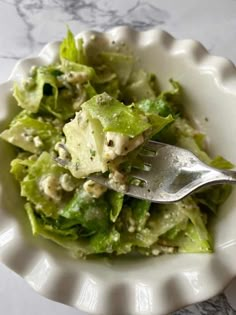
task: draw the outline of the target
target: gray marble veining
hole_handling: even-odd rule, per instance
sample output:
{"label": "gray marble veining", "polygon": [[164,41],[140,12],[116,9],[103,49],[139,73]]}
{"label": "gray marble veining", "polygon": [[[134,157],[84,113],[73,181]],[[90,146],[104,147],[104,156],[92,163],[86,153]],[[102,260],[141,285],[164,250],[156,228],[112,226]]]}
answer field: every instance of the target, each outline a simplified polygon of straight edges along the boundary
{"label": "gray marble veining", "polygon": [[[136,28],[143,30],[154,26],[158,26],[171,32],[178,37],[188,37],[200,40],[214,53],[224,55],[236,62],[236,45],[231,45],[236,36],[236,0],[219,1],[211,0],[201,4],[196,0],[157,0],[99,0],[95,1],[85,0],[0,0],[0,65],[1,69],[0,80],[6,79],[15,61],[30,54],[36,53],[46,43],[53,40],[61,39],[65,33],[66,23],[70,26],[75,33],[88,28],[99,30],[106,30],[116,25],[131,25]],[[222,294],[205,302],[190,306],[172,314],[177,315],[198,314],[219,315],[232,315],[236,313],[228,303],[226,297]]]}
{"label": "gray marble veining", "polygon": [[0,58],[6,58],[17,59],[22,57],[39,49],[43,45],[49,41],[57,39],[61,39],[62,35],[65,31],[65,25],[68,23],[73,24],[78,23],[81,29],[90,28],[98,30],[105,30],[116,25],[131,25],[139,29],[146,29],[155,26],[164,24],[169,17],[169,13],[146,1],[141,0],[119,1],[115,1],[111,4],[109,0],[92,1],[84,0],[79,1],[69,0],[65,1],[61,0],[5,0],[0,1],[5,7],[5,11],[9,11],[10,15],[16,14],[17,18],[17,23],[23,30],[24,38],[20,38],[22,49],[15,51],[9,51],[6,46],[6,51],[0,51]]}

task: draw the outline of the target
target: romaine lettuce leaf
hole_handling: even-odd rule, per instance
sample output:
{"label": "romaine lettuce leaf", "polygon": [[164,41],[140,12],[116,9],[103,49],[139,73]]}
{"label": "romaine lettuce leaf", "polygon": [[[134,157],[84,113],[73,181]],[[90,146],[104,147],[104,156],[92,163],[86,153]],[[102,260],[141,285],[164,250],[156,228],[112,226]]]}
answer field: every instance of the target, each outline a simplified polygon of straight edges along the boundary
{"label": "romaine lettuce leaf", "polygon": [[144,99],[140,101],[137,103],[137,107],[141,110],[146,113],[155,114],[157,114],[163,117],[165,117],[171,114],[172,116],[174,113],[168,102],[164,102],[166,101],[161,98],[158,97],[154,99]]}
{"label": "romaine lettuce leaf", "polygon": [[93,232],[104,231],[108,230],[109,224],[109,213],[110,209],[109,204],[104,197],[96,198],[91,197],[88,193],[83,190],[83,188],[79,188],[75,193],[73,197],[60,211],[60,216],[64,217],[70,220],[74,220],[76,223],[81,225],[88,230]]}
{"label": "romaine lettuce leaf", "polygon": [[101,84],[97,84],[95,83],[94,85],[97,92],[97,94],[101,94],[101,93],[105,92],[114,98],[118,99],[120,94],[120,90],[119,83],[118,79],[115,76],[115,78],[107,82]]}
{"label": "romaine lettuce leaf", "polygon": [[177,145],[190,151],[196,155],[199,159],[207,164],[209,164],[211,163],[211,159],[207,153],[201,149],[200,148],[194,138],[195,137],[180,135],[178,136]]}
{"label": "romaine lettuce leaf", "polygon": [[86,52],[84,46],[84,42],[82,38],[78,38],[80,39],[77,39],[77,45],[78,55],[77,62],[80,64],[87,64],[87,59]]}
{"label": "romaine lettuce leaf", "polygon": [[36,213],[33,209],[32,205],[30,203],[26,203],[25,207],[31,226],[34,237],[35,236],[39,235],[54,242],[70,251],[71,254],[76,258],[85,256],[91,254],[91,251],[88,240],[82,238],[78,239],[78,235],[75,229],[70,229],[64,231],[56,228],[51,225],[46,225],[40,221],[36,214]]}
{"label": "romaine lettuce leaf", "polygon": [[131,74],[134,62],[134,58],[133,56],[121,53],[108,51],[104,51],[99,54],[102,60],[103,65],[104,64],[116,74],[120,84],[124,86],[127,82],[128,81]]}
{"label": "romaine lettuce leaf", "polygon": [[44,95],[45,90],[46,88],[46,94],[49,94],[53,96],[53,108],[56,107],[58,92],[57,84],[55,75],[52,74],[52,67],[42,66],[37,68],[34,75],[30,79],[32,84],[25,84],[24,87],[20,87],[17,83],[14,84],[13,95],[17,101],[19,106],[29,111],[35,113],[39,111],[40,103]]}
{"label": "romaine lettuce leaf", "polygon": [[78,53],[75,40],[73,34],[68,27],[67,34],[67,35],[63,41],[60,46],[60,58],[61,60],[66,59],[77,63]]}
{"label": "romaine lettuce leaf", "polygon": [[136,229],[139,231],[143,229],[144,228],[149,217],[149,211],[151,204],[152,203],[146,200],[136,199],[133,198],[131,201],[130,206],[131,207],[133,216],[132,216],[135,223]]}
{"label": "romaine lettuce leaf", "polygon": [[142,70],[137,70],[139,71],[133,71],[133,73],[132,73],[129,81],[125,88],[122,91],[123,97],[124,99],[127,103],[136,102],[140,101],[144,99],[154,99],[156,98],[156,94],[153,88],[152,83],[152,76],[146,72]]}
{"label": "romaine lettuce leaf", "polygon": [[106,193],[106,197],[109,202],[111,206],[110,215],[110,220],[113,222],[115,222],[117,219],[122,209],[124,199],[124,195],[121,193],[111,190]]}
{"label": "romaine lettuce leaf", "polygon": [[[61,208],[63,208],[70,193],[62,192],[59,185],[56,185],[59,181],[61,175],[65,174],[67,171],[63,168],[59,166],[53,161],[52,156],[48,153],[44,151],[34,163],[29,167],[27,176],[22,180],[21,185],[21,195],[25,197],[30,202],[35,205],[36,211],[40,211],[49,217],[57,217],[59,212]],[[44,193],[44,186],[43,181],[50,177],[55,183],[51,184],[52,187],[47,187],[57,194],[58,192],[58,200],[51,198]]]}
{"label": "romaine lettuce leaf", "polygon": [[120,240],[115,249],[117,254],[117,255],[126,254],[130,252],[138,246],[141,247],[148,247],[154,241],[151,239],[150,230],[145,226],[149,218],[149,210],[151,203],[147,201],[126,197],[127,200],[124,201],[124,205],[120,214],[116,222],[117,229],[120,234]]}
{"label": "romaine lettuce leaf", "polygon": [[163,108],[163,105],[168,106],[171,110],[171,112],[172,114],[178,112],[182,110],[182,98],[181,100],[182,93],[182,89],[180,85],[177,81],[175,81],[172,79],[170,79],[171,87],[172,85],[172,90],[165,91],[161,92],[158,96],[158,100],[163,102],[164,104],[160,107]]}
{"label": "romaine lettuce leaf", "polygon": [[232,186],[227,184],[222,184],[224,185],[218,185],[207,187],[202,188],[202,189],[194,194],[193,197],[200,206],[201,208],[202,206],[206,209],[208,209],[215,214],[216,214],[219,207],[221,205],[225,202],[230,195],[232,191]]}
{"label": "romaine lettuce leaf", "polygon": [[[89,82],[95,75],[94,68],[90,67],[65,60],[64,65],[47,66],[37,67],[32,77],[30,78],[31,84],[25,84],[21,87],[16,83],[14,86],[14,92],[13,94],[17,101],[18,105],[33,113],[40,112],[44,114],[50,114],[61,120],[66,120],[71,117],[72,117],[76,110],[73,105],[76,100],[85,92],[85,100],[91,97],[91,85]],[[76,85],[76,82],[70,83],[71,77],[78,79],[80,84],[80,88],[73,87],[72,85]],[[93,95],[97,93],[93,88]],[[87,89],[89,85],[90,89]]]}
{"label": "romaine lettuce leaf", "polygon": [[131,137],[135,137],[151,127],[151,125],[141,113],[136,111],[132,106],[130,107],[126,106],[122,103],[108,95],[107,92],[99,95],[95,96],[88,101],[82,105],[83,110],[89,113],[92,118],[97,119],[101,122],[104,131],[108,131],[120,133]]}
{"label": "romaine lettuce leaf", "polygon": [[[149,229],[149,233],[145,233],[145,242],[147,243],[147,247],[151,245],[157,241],[160,236],[166,233],[174,228],[180,224],[184,224],[186,221],[186,214],[181,211],[181,207],[185,206],[184,201],[182,201],[170,204],[165,204],[153,205],[151,210],[150,217],[147,223],[147,228]],[[140,233],[142,234],[142,230]]]}
{"label": "romaine lettuce leaf", "polygon": [[158,205],[155,210],[155,212],[152,210],[150,218],[147,224],[149,231],[143,235],[145,235],[144,239],[148,247],[157,242],[156,244],[168,246],[177,247],[179,252],[208,252],[212,251],[211,239],[208,232],[201,212],[199,208],[192,198],[188,197],[176,203],[164,205]]}
{"label": "romaine lettuce leaf", "polygon": [[83,87],[86,92],[87,100],[91,98],[97,94],[97,93],[93,86],[92,86],[90,82],[89,82],[85,84],[84,83]]}
{"label": "romaine lettuce leaf", "polygon": [[67,35],[60,45],[60,59],[63,64],[64,59],[74,62],[82,64],[86,64],[86,57],[83,45],[83,40],[82,38],[78,39],[77,44],[73,34],[68,27],[67,31]]}
{"label": "romaine lettuce leaf", "polygon": [[178,82],[171,80],[170,81],[171,85],[172,84],[173,89],[169,91],[165,91],[161,93],[156,97],[154,98],[148,98],[140,100],[137,104],[138,108],[146,113],[153,114],[157,114],[163,117],[165,117],[169,115],[176,116],[180,109],[178,104],[182,103],[181,102],[181,88]]}
{"label": "romaine lettuce leaf", "polygon": [[120,238],[120,234],[114,227],[109,230],[105,232],[101,232],[91,237],[90,244],[92,252],[96,254],[106,253],[110,254],[114,252],[119,243]]}
{"label": "romaine lettuce leaf", "polygon": [[103,154],[104,134],[99,120],[93,119],[84,111],[80,111],[72,121],[64,125],[63,129],[66,139],[66,146],[69,152],[71,157],[71,161],[67,166],[70,171],[74,177],[79,178],[84,177],[92,173],[99,172],[105,172],[107,169],[107,165],[102,158]]}
{"label": "romaine lettuce leaf", "polygon": [[82,73],[84,77],[86,82],[93,79],[96,74],[94,68],[93,68],[89,66],[71,61],[67,60],[66,59],[60,67],[61,71],[64,73],[71,73],[69,72],[76,73]]}
{"label": "romaine lettuce leaf", "polygon": [[31,156],[26,155],[26,157],[21,157],[19,154],[19,156],[11,161],[11,167],[10,172],[15,176],[16,180],[20,182],[27,176],[29,167],[30,167],[33,165],[34,161],[34,159],[30,158],[32,159],[28,158]]}
{"label": "romaine lettuce leaf", "polygon": [[166,127],[174,121],[174,119],[172,115],[171,114],[165,117],[160,116],[157,114],[147,114],[148,119],[152,126],[151,134],[149,135],[155,136],[160,132]]}
{"label": "romaine lettuce leaf", "polygon": [[40,120],[36,118],[31,117],[26,111],[22,111],[19,115],[15,117],[11,124],[9,129],[4,130],[0,136],[3,139],[9,142],[14,145],[19,147],[26,151],[33,153],[37,153],[41,152],[45,150],[49,150],[59,141],[61,137],[61,133],[50,121]]}
{"label": "romaine lettuce leaf", "polygon": [[202,239],[199,235],[196,226],[189,222],[185,230],[180,232],[175,238],[171,238],[165,237],[168,235],[165,235],[159,240],[159,244],[162,244],[167,246],[176,247],[179,253],[210,253],[213,251],[212,247],[211,240]]}
{"label": "romaine lettuce leaf", "polygon": [[217,156],[210,162],[210,166],[221,169],[230,169],[234,168],[234,164],[232,164],[232,163],[221,156]]}
{"label": "romaine lettuce leaf", "polygon": [[180,208],[179,206],[179,211],[183,212],[190,220],[194,226],[200,240],[205,241],[209,241],[209,234],[206,227],[206,222],[204,222],[205,217],[204,216],[201,212],[199,207],[195,201],[191,196],[187,196],[182,202],[182,207]]}

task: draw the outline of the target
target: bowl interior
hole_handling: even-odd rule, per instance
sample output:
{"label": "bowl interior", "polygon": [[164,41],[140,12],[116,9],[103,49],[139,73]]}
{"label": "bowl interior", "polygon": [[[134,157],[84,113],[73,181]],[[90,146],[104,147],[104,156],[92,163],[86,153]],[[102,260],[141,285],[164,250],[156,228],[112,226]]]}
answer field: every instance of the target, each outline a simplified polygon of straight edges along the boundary
{"label": "bowl interior", "polygon": [[[24,211],[18,188],[13,178],[9,173],[9,165],[14,153],[10,146],[0,141],[0,160],[2,168],[0,175],[0,249],[1,261],[26,278],[35,289],[53,299],[76,306],[92,313],[107,313],[112,309],[118,308],[120,313],[151,314],[161,305],[167,305],[162,309],[168,312],[185,304],[192,303],[215,294],[222,289],[236,271],[236,267],[232,263],[236,250],[236,231],[232,222],[236,222],[236,191],[234,190],[221,209],[219,214],[213,225],[215,245],[215,254],[204,254],[172,255],[153,258],[131,258],[74,260],[62,249],[48,241],[40,238],[33,238]],[[190,40],[177,41],[165,32],[155,30],[141,33],[125,28],[119,28],[104,34],[89,31],[82,34],[87,46],[88,55],[92,55],[105,47],[112,49],[112,40],[125,50],[133,52],[137,57],[137,64],[148,71],[156,74],[161,89],[169,88],[169,78],[179,81],[183,88],[185,109],[189,116],[207,136],[209,151],[212,155],[219,154],[236,164],[235,150],[236,146],[236,126],[235,122],[236,112],[236,72],[230,63],[218,57],[209,56],[202,46]],[[17,110],[16,105],[11,96],[11,88],[14,80],[18,80],[25,76],[32,65],[48,63],[57,60],[58,43],[53,43],[44,49],[39,58],[27,59],[16,66],[9,81],[0,87],[1,102],[0,119],[0,129],[4,129]],[[169,296],[175,296],[173,302],[169,304]],[[206,279],[210,279],[206,288]],[[108,302],[104,303],[105,295]],[[63,288],[59,289],[61,283]]]}

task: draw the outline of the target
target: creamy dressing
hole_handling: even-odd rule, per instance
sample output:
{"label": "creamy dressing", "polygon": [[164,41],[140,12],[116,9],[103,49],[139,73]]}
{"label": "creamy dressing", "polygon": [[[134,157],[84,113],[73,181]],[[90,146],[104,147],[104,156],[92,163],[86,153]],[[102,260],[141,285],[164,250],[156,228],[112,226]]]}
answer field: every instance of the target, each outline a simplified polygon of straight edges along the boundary
{"label": "creamy dressing", "polygon": [[40,180],[40,185],[39,185],[41,189],[46,196],[50,198],[56,202],[59,202],[61,199],[61,187],[59,181],[57,177],[53,175],[48,175]]}
{"label": "creamy dressing", "polygon": [[75,189],[75,185],[73,181],[72,176],[66,173],[66,174],[61,175],[59,181],[62,188],[64,190],[68,192],[73,191]]}
{"label": "creamy dressing", "polygon": [[65,74],[61,76],[62,80],[73,84],[77,84],[77,83],[81,84],[87,82],[89,80],[88,73],[79,71],[81,72],[70,71],[70,72]]}
{"label": "creamy dressing", "polygon": [[39,136],[35,136],[34,138],[33,136],[33,142],[36,148],[38,148],[44,145],[43,144],[43,143]]}
{"label": "creamy dressing", "polygon": [[107,191],[107,189],[106,187],[99,184],[91,180],[87,180],[83,185],[84,190],[93,197],[95,198],[99,198],[103,193]]}
{"label": "creamy dressing", "polygon": [[123,135],[119,133],[112,132],[108,132],[105,134],[104,153],[104,159],[107,160],[113,160],[118,156],[124,156],[139,146],[144,142],[144,138],[142,134],[137,136],[133,138]]}

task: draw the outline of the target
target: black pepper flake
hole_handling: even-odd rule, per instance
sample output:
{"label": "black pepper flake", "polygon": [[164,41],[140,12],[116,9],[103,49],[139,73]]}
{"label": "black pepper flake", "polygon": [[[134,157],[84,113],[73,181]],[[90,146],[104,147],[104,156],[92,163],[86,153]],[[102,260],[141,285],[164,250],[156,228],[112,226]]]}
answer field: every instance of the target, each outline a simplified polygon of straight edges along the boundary
{"label": "black pepper flake", "polygon": [[205,121],[208,122],[209,121],[208,117],[205,117]]}
{"label": "black pepper flake", "polygon": [[109,140],[107,144],[107,146],[112,147],[114,146],[114,144],[113,140]]}
{"label": "black pepper flake", "polygon": [[124,150],[127,151],[128,149],[128,147],[124,147]]}

